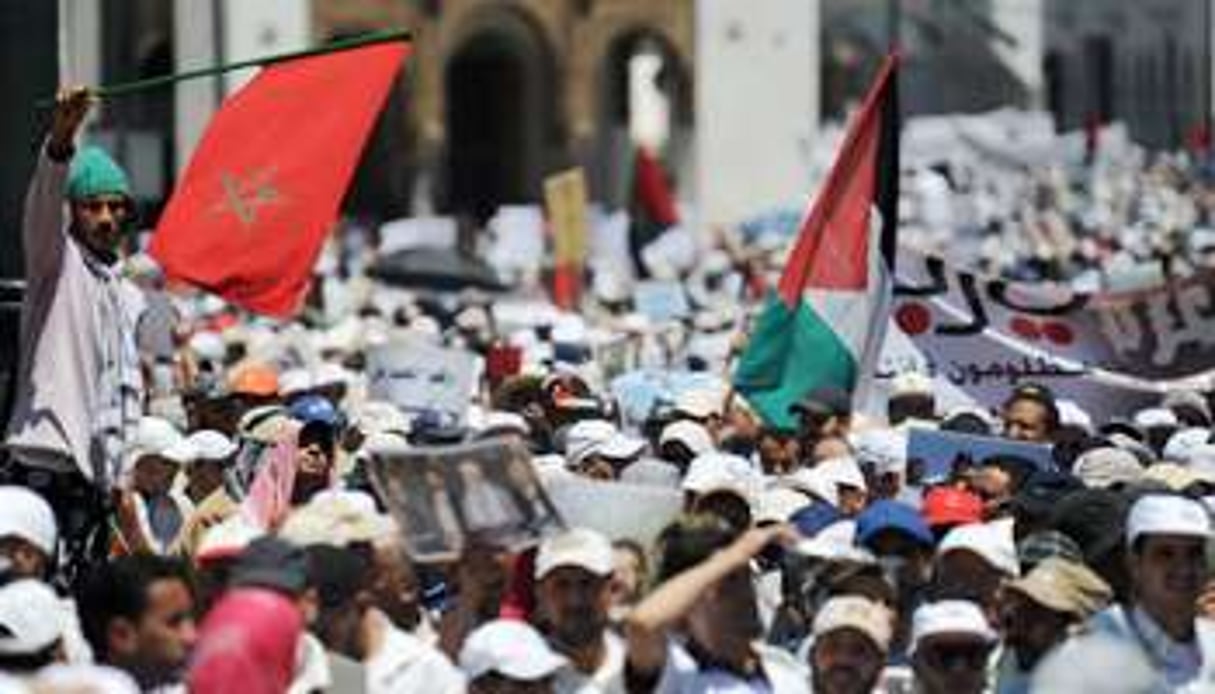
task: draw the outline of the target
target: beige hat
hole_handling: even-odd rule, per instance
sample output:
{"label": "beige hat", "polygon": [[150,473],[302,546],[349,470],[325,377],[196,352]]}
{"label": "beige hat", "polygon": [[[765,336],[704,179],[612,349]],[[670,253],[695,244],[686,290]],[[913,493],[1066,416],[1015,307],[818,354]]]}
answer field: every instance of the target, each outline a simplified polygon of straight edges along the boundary
{"label": "beige hat", "polygon": [[814,620],[812,633],[816,640],[835,631],[848,628],[857,630],[872,640],[880,652],[884,653],[888,652],[893,632],[893,616],[885,606],[862,597],[846,595],[832,598],[822,605]]}
{"label": "beige hat", "polygon": [[1084,619],[1104,608],[1113,598],[1112,590],[1105,581],[1084,565],[1058,557],[1050,557],[1041,562],[1025,576],[1008,584],[1008,589],[1022,593],[1035,602],[1051,610],[1068,614]]}
{"label": "beige hat", "polygon": [[1152,465],[1143,472],[1143,479],[1158,482],[1175,491],[1182,491],[1193,484],[1202,482],[1207,483],[1215,482],[1215,477],[1208,471],[1198,468],[1185,467],[1174,463],[1165,462]]}
{"label": "beige hat", "polygon": [[613,570],[613,553],[611,542],[603,535],[597,531],[585,528],[573,528],[562,533],[548,538],[540,545],[535,562],[535,578],[540,581],[552,571],[561,567],[578,567],[600,577],[609,576]]}

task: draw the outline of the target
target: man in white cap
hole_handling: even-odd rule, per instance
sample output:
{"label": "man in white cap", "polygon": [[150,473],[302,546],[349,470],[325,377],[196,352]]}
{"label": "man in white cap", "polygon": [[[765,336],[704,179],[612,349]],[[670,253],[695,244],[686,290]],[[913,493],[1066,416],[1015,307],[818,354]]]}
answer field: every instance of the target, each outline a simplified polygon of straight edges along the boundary
{"label": "man in white cap", "polygon": [[885,606],[863,597],[846,595],[829,599],[819,610],[814,621],[808,658],[812,673],[813,691],[819,694],[867,694],[874,691],[880,678],[892,638],[893,616]]}
{"label": "man in white cap", "polygon": [[933,594],[938,599],[961,599],[970,600],[983,607],[995,619],[999,591],[1004,583],[1019,576],[1020,568],[1011,521],[994,521],[960,526],[948,531],[938,547],[933,569]]}
{"label": "man in white cap", "polygon": [[201,430],[191,434],[185,439],[193,454],[185,466],[187,480],[184,503],[186,510],[185,524],[180,533],[175,548],[186,555],[191,555],[200,542],[206,529],[219,524],[236,513],[238,509],[237,501],[230,495],[225,487],[225,475],[238,449],[238,445],[220,432],[213,430]]}
{"label": "man in white cap", "polygon": [[467,678],[469,694],[547,694],[554,691],[553,682],[557,672],[568,664],[565,658],[552,651],[538,633],[524,622],[500,619],[485,623],[470,634],[459,653],[459,667]]}
{"label": "man in white cap", "polygon": [[1162,671],[1170,688],[1209,692],[1215,685],[1215,624],[1197,617],[1197,601],[1207,580],[1206,545],[1212,535],[1210,516],[1200,502],[1181,496],[1151,494],[1138,499],[1129,510],[1126,527],[1127,558],[1132,584],[1132,597],[1130,605],[1116,605],[1098,614],[1092,621],[1094,629],[1126,639],[1143,652],[1156,669]]}
{"label": "man in white cap", "polygon": [[592,694],[618,689],[624,662],[624,645],[621,639],[609,630],[611,601],[611,579],[614,563],[611,542],[594,530],[575,528],[547,539],[540,546],[535,567],[538,627],[545,635],[549,645],[569,661],[557,674],[554,690],[560,694],[569,693]]}
{"label": "man in white cap", "polygon": [[118,511],[121,535],[119,541],[130,551],[147,551],[163,555],[174,544],[184,524],[186,512],[180,501],[171,494],[175,478],[181,467],[190,463],[194,456],[193,449],[170,422],[157,417],[142,417],[136,428],[133,447],[128,453],[130,481]]}
{"label": "man in white cap", "polygon": [[998,641],[998,637],[977,605],[968,601],[946,600],[922,605],[913,614],[910,652],[917,693],[923,694],[979,694],[987,690],[986,671],[989,659]]}
{"label": "man in white cap", "polygon": [[0,561],[5,562],[1,572],[12,578],[33,578],[43,580],[48,579],[54,567],[58,534],[55,516],[49,504],[40,496],[26,488],[17,486],[0,486]]}

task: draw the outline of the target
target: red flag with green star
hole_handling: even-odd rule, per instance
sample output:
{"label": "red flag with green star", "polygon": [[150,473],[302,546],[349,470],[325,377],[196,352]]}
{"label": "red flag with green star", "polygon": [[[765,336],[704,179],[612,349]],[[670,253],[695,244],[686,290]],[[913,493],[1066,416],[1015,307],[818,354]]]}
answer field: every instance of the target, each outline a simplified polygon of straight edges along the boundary
{"label": "red flag with green star", "polygon": [[225,103],[211,121],[159,221],[150,249],[169,277],[201,287],[251,311],[278,317],[291,317],[300,307],[308,289],[316,258],[338,214],[339,207],[368,136],[396,74],[411,50],[406,42],[389,42],[287,61],[267,67]]}

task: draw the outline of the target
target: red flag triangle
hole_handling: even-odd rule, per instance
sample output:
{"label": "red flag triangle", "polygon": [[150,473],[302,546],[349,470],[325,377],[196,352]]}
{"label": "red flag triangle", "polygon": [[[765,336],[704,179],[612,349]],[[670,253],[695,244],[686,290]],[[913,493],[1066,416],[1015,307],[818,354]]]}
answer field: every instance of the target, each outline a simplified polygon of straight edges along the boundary
{"label": "red flag triangle", "polygon": [[[867,288],[870,237],[869,228],[871,205],[878,204],[889,219],[883,220],[893,231],[895,199],[880,200],[879,172],[882,166],[890,167],[881,150],[889,141],[883,136],[885,129],[896,128],[893,97],[896,81],[897,57],[892,55],[886,59],[857,116],[853,121],[831,171],[804,221],[778,286],[778,291],[786,305],[793,307],[808,287],[862,291]],[[897,169],[886,174],[897,176]]]}
{"label": "red flag triangle", "polygon": [[342,199],[368,135],[396,73],[411,49],[407,43],[393,42],[294,60],[269,66],[223,105],[209,125],[157,226],[150,250],[171,278],[189,282],[255,312],[286,318],[297,311],[306,293],[316,257],[337,216]]}

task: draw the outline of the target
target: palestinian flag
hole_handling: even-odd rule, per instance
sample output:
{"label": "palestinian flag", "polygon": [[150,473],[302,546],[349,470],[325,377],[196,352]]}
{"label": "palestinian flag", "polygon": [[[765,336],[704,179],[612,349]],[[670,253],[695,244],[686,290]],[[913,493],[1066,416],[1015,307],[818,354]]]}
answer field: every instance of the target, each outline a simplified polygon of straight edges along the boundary
{"label": "palestinian flag", "polygon": [[674,198],[667,176],[658,158],[644,146],[638,146],[635,152],[630,207],[629,248],[636,270],[643,276],[649,276],[640,254],[642,249],[679,221]]}
{"label": "palestinian flag", "polygon": [[750,330],[751,335],[734,374],[735,390],[746,397],[768,425],[793,430],[798,422],[789,408],[817,387],[834,386],[854,394],[872,370],[883,340],[891,294],[898,193],[898,132],[897,55],[888,56],[847,134],[832,169],[804,221],[778,285]]}

